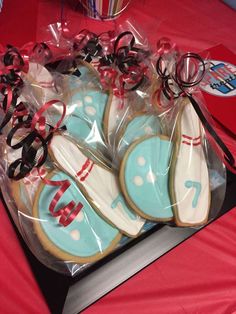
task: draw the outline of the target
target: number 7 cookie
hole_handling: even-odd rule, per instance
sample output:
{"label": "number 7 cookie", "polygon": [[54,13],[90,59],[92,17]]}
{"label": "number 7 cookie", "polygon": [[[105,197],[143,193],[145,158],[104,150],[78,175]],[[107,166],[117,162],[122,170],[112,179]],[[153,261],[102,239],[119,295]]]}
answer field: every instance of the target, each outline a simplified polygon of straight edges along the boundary
{"label": "number 7 cookie", "polygon": [[171,165],[169,182],[170,192],[176,224],[179,226],[197,226],[206,223],[208,219],[210,204],[210,187],[208,169],[203,147],[202,127],[201,126],[200,121],[193,107],[187,98],[181,103],[179,114],[177,119],[176,128],[174,136],[176,140],[174,148],[173,157]]}
{"label": "number 7 cookie", "polygon": [[93,208],[108,221],[118,228],[123,233],[131,237],[136,237],[140,232],[145,222],[145,221],[132,212],[127,206],[121,194],[117,176],[113,173],[111,169],[100,164],[97,159],[91,159],[86,156],[82,148],[64,136],[60,135],[54,135],[51,141],[49,150],[52,158],[61,169],[75,179],[80,189],[88,200]]}

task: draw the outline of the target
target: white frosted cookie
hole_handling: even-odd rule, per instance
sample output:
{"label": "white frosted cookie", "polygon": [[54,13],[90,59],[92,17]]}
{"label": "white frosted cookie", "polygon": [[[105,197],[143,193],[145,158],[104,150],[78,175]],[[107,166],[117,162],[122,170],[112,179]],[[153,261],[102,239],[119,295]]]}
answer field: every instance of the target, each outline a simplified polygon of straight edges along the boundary
{"label": "white frosted cookie", "polygon": [[[55,85],[55,81],[53,77],[49,71],[45,67],[40,64],[33,62],[29,62],[29,68],[27,73],[23,75],[23,79],[26,87],[23,90],[23,96],[30,102],[34,102],[36,106],[40,107],[43,104],[48,101],[61,98],[61,94],[58,90]],[[27,86],[29,83],[29,87]],[[30,86],[30,91],[29,89]],[[33,95],[32,93],[33,90]]]}
{"label": "white frosted cookie", "polygon": [[112,170],[91,159],[86,156],[81,147],[62,135],[54,135],[51,141],[49,150],[52,158],[60,168],[74,178],[80,188],[84,193],[86,197],[90,202],[93,208],[99,212],[104,218],[110,222],[125,234],[131,237],[136,237],[140,232],[145,222],[145,221],[130,210],[123,198],[120,189],[117,176],[113,172]]}
{"label": "white frosted cookie", "polygon": [[127,99],[123,98],[123,106],[121,106],[122,100],[118,97],[114,95],[113,94],[112,101],[109,101],[105,109],[103,124],[103,127],[105,138],[108,144],[112,146],[114,143],[116,132],[117,128],[118,129],[123,117],[129,112],[129,108],[127,108]]}
{"label": "white frosted cookie", "polygon": [[206,223],[208,219],[211,197],[208,169],[203,147],[203,142],[202,127],[199,119],[193,107],[188,99],[184,99],[180,106],[180,111],[178,117],[174,137],[176,140],[174,147],[173,157],[171,165],[169,182],[171,199],[172,200],[176,223],[179,226],[197,226]]}

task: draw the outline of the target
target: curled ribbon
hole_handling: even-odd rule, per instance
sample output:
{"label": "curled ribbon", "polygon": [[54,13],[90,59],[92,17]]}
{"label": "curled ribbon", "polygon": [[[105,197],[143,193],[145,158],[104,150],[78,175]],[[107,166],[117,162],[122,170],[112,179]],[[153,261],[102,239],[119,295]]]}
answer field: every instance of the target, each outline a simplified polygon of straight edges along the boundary
{"label": "curled ribbon", "polygon": [[53,198],[49,206],[49,211],[53,217],[59,217],[60,215],[59,223],[65,227],[69,225],[76,217],[80,211],[83,207],[83,205],[80,201],[77,206],[73,200],[71,201],[66,205],[56,211],[55,210],[57,204],[62,196],[70,186],[70,184],[69,180],[66,180],[54,181],[44,178],[41,177],[42,181],[46,184],[55,187],[60,187]]}
{"label": "curled ribbon", "polygon": [[[236,163],[234,157],[226,145],[217,133],[214,128],[206,117],[204,113],[198,103],[194,97],[191,89],[196,86],[200,83],[204,76],[205,70],[205,64],[203,59],[198,55],[194,53],[186,53],[180,57],[178,61],[176,61],[175,66],[175,71],[172,73],[168,73],[167,66],[163,68],[163,56],[160,56],[156,64],[156,69],[158,74],[162,80],[162,86],[159,93],[155,92],[160,102],[160,92],[163,92],[163,94],[170,102],[168,108],[173,105],[174,99],[181,97],[188,97],[204,128],[209,135],[212,143],[216,151],[227,168],[236,174]],[[229,135],[228,129],[220,124],[221,128]],[[230,137],[235,140],[235,136],[231,131]],[[210,118],[213,118],[217,123],[217,120],[208,113]],[[192,65],[190,70],[190,63],[192,60]]]}
{"label": "curled ribbon", "polygon": [[[15,180],[19,180],[25,177],[34,167],[38,168],[42,166],[46,160],[48,153],[47,146],[51,139],[55,131],[58,130],[65,116],[66,111],[66,107],[64,103],[60,101],[56,100],[51,100],[43,105],[35,114],[32,118],[29,114],[23,121],[22,113],[20,116],[21,122],[18,123],[12,128],[7,137],[7,144],[13,149],[22,149],[21,153],[21,157],[19,158],[9,165],[8,172],[8,177]],[[50,124],[48,132],[46,129],[46,120],[43,114],[47,109],[53,105],[58,102],[62,104],[63,108],[62,116],[53,128]],[[20,129],[28,130],[25,137],[16,143],[12,143],[13,139],[15,135]],[[19,170],[17,173],[17,168]]]}

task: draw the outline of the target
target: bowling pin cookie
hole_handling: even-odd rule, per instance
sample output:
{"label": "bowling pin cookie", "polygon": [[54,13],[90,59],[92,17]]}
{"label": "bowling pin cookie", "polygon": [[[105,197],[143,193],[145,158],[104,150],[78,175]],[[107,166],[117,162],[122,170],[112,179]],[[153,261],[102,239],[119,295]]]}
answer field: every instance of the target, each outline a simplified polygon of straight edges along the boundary
{"label": "bowling pin cookie", "polygon": [[23,79],[27,86],[27,81],[30,85],[30,88],[33,90],[34,96],[30,95],[28,89],[24,90],[23,91],[23,95],[28,101],[32,102],[32,100],[34,97],[36,101],[38,106],[40,106],[44,103],[53,99],[60,99],[62,95],[61,96],[61,92],[59,92],[55,86],[55,83],[53,77],[49,71],[43,66],[37,63],[33,62],[29,62],[29,68],[27,73],[23,75]]}
{"label": "bowling pin cookie", "polygon": [[51,141],[49,149],[50,155],[52,159],[58,167],[75,179],[80,189],[88,200],[93,208],[104,218],[110,223],[116,227],[127,236],[134,237],[138,236],[145,222],[145,221],[130,210],[125,201],[121,193],[117,176],[110,168],[106,167],[95,158],[90,158],[84,149],[76,143],[72,141],[68,138],[59,134],[55,134]]}
{"label": "bowling pin cookie", "polygon": [[193,107],[188,99],[184,99],[180,106],[179,116],[178,114],[174,138],[176,139],[173,151],[173,159],[171,164],[169,184],[171,197],[176,224],[179,226],[197,226],[206,223],[208,219],[211,197],[209,177],[207,164],[203,148],[203,144],[202,127],[199,119]]}
{"label": "bowling pin cookie", "polygon": [[115,141],[116,130],[120,128],[119,127],[123,117],[125,117],[128,113],[129,109],[127,109],[127,100],[125,97],[123,100],[123,106],[121,106],[121,98],[119,98],[114,95],[113,94],[112,101],[108,102],[108,103],[105,109],[103,124],[104,135],[107,143],[112,146],[114,146],[113,145]]}
{"label": "bowling pin cookie", "polygon": [[155,221],[168,221],[172,220],[173,216],[169,194],[168,184],[170,161],[172,150],[172,144],[168,137],[162,135],[157,136],[146,136],[135,142],[129,147],[125,154],[120,167],[120,180],[122,191],[129,205],[141,216],[147,219]]}
{"label": "bowling pin cookie", "polygon": [[158,117],[147,113],[139,112],[140,113],[136,113],[133,117],[129,119],[127,123],[122,127],[118,137],[119,138],[117,148],[118,155],[121,159],[122,158],[128,147],[135,141],[146,135],[154,135],[161,134],[161,126]]}
{"label": "bowling pin cookie", "polygon": [[33,210],[33,221],[36,234],[43,246],[47,251],[59,259],[69,262],[82,263],[94,262],[100,259],[112,251],[120,241],[121,235],[118,230],[109,224],[104,220],[95,212],[79,189],[74,180],[63,172],[53,171],[46,178],[54,181],[69,180],[70,186],[58,201],[55,211],[58,210],[73,200],[77,204],[81,203],[82,208],[73,221],[68,226],[63,226],[58,222],[58,218],[51,215],[48,208],[53,198],[58,190],[58,188],[41,183],[35,198]]}

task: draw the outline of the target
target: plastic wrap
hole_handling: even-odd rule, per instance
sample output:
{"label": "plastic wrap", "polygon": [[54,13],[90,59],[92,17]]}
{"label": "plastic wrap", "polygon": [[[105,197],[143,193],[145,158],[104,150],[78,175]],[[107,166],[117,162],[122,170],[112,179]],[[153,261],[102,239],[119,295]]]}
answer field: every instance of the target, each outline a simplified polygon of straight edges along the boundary
{"label": "plastic wrap", "polygon": [[1,66],[1,95],[2,99],[1,126],[1,185],[4,198],[17,225],[28,246],[39,260],[52,269],[73,276],[147,230],[158,223],[174,226],[196,228],[204,225],[217,216],[224,198],[225,188],[225,167],[205,131],[205,126],[193,104],[193,99],[205,114],[205,108],[200,93],[196,87],[203,77],[204,67],[198,57],[186,58],[173,47],[167,52],[163,50],[151,51],[146,38],[129,22],[115,30],[97,35],[86,30],[73,37],[63,38],[56,25],[49,26],[53,30],[54,40],[28,47],[28,58],[25,52],[9,47],[2,53]]}

